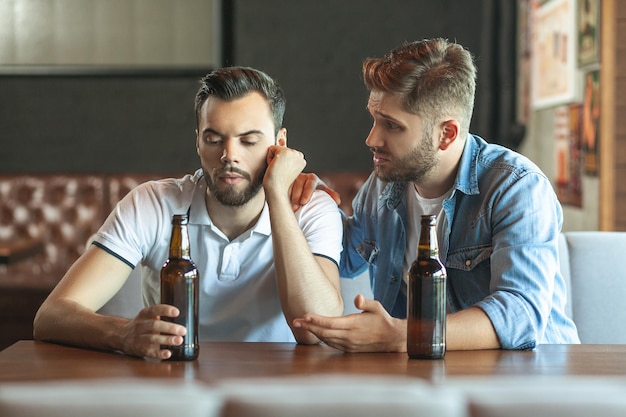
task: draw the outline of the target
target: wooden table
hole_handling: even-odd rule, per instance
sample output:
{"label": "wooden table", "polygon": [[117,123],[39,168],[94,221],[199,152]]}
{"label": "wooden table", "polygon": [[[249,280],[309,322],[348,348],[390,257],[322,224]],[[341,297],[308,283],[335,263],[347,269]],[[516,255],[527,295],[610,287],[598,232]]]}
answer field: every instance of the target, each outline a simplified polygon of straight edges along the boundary
{"label": "wooden table", "polygon": [[232,377],[257,377],[323,374],[364,375],[392,375],[418,377],[431,381],[440,381],[451,376],[523,376],[626,375],[626,345],[543,345],[534,351],[512,351],[496,350],[448,352],[443,360],[409,360],[405,353],[346,354],[324,345],[310,346],[275,343],[202,343],[199,359],[192,362],[159,362],[110,353],[27,340],[22,340],[0,352],[0,381],[25,381],[96,378],[163,378],[192,379],[210,383]]}

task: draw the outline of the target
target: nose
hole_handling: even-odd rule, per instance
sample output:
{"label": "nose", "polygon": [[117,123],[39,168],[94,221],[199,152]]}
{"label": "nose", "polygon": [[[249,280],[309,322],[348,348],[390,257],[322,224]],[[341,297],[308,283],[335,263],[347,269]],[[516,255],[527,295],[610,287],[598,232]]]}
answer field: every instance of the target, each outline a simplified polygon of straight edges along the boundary
{"label": "nose", "polygon": [[371,129],[365,141],[366,145],[371,148],[382,147],[382,141],[380,136],[377,131],[377,130],[374,124]]}
{"label": "nose", "polygon": [[220,162],[224,164],[231,164],[239,162],[238,152],[238,148],[234,141],[227,140],[224,145],[222,155],[220,158]]}

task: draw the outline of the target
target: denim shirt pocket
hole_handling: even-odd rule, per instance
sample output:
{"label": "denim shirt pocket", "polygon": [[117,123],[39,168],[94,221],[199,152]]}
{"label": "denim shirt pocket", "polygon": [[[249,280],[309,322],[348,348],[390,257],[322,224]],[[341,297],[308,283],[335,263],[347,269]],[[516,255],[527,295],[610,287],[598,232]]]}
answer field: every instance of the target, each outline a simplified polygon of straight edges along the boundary
{"label": "denim shirt pocket", "polygon": [[489,294],[489,290],[491,277],[491,270],[489,260],[494,248],[490,245],[482,245],[478,246],[468,247],[448,252],[446,260],[446,266],[448,277],[448,288],[449,300],[454,311],[471,307],[483,299]]}
{"label": "denim shirt pocket", "polygon": [[375,263],[379,250],[374,241],[364,241],[357,247],[357,251],[361,256],[364,259],[371,265]]}
{"label": "denim shirt pocket", "polygon": [[485,260],[489,259],[494,248],[490,245],[482,245],[480,246],[468,247],[448,252],[446,262],[446,267],[464,271],[471,271],[478,267]]}

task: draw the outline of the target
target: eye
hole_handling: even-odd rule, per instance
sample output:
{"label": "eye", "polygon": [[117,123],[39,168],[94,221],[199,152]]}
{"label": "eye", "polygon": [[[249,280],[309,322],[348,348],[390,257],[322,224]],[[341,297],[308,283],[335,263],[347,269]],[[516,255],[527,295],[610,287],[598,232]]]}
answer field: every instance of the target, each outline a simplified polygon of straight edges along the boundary
{"label": "eye", "polygon": [[240,142],[245,146],[253,146],[259,143],[259,138],[253,135],[245,135],[247,136],[243,136],[240,138]]}
{"label": "eye", "polygon": [[392,120],[385,117],[377,117],[373,115],[372,116],[374,126],[378,125],[380,128],[390,132],[395,132],[402,131],[403,127],[397,123]]}
{"label": "eye", "polygon": [[212,134],[205,136],[204,141],[204,142],[211,145],[216,145],[222,143],[222,141],[223,141],[221,137],[217,135],[213,135]]}
{"label": "eye", "polygon": [[400,130],[401,128],[399,125],[393,122],[387,120],[385,123],[385,126],[387,130],[394,131]]}

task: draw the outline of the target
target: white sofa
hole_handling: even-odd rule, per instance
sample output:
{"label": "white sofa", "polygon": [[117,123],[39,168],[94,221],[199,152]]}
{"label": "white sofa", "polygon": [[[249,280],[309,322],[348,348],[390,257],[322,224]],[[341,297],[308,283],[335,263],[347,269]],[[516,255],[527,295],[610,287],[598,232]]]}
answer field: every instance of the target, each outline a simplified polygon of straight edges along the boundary
{"label": "white sofa", "polygon": [[626,270],[619,262],[622,256],[626,257],[626,232],[577,231],[562,233],[560,239],[560,253],[561,269],[568,285],[568,297],[567,312],[577,325],[581,342],[589,344],[617,344],[626,343],[626,309],[623,304],[626,300]]}
{"label": "white sofa", "polygon": [[[561,270],[568,287],[568,302],[566,306],[566,312],[576,323],[582,343],[599,344],[626,343],[626,309],[622,304],[626,298],[626,270],[617,262],[621,256],[626,256],[626,232],[609,232],[586,231],[582,232],[561,232],[559,243]],[[141,307],[140,282],[138,274],[134,272],[118,295],[99,311],[132,318]],[[354,279],[341,279],[345,308],[344,313],[348,314],[356,311],[353,305],[353,299],[359,292],[371,299],[371,292],[367,272]]]}

